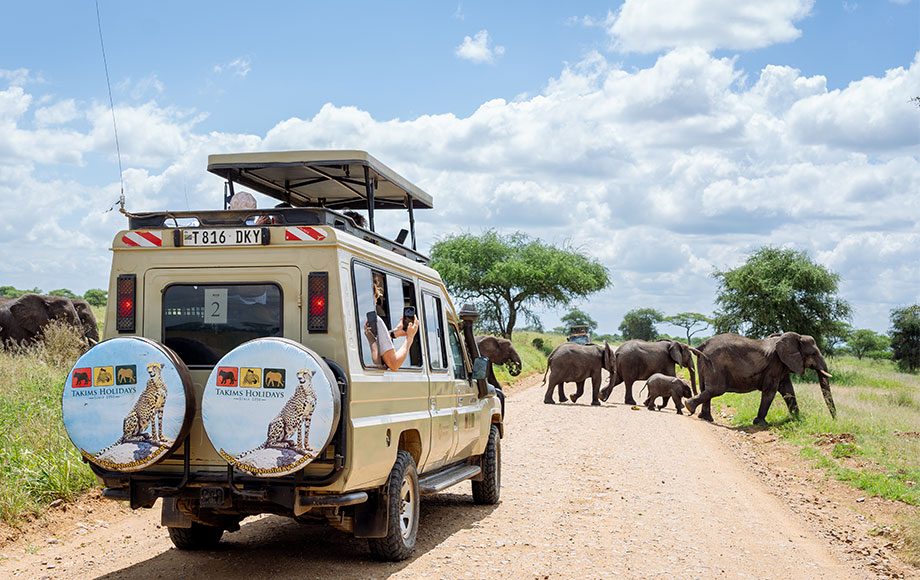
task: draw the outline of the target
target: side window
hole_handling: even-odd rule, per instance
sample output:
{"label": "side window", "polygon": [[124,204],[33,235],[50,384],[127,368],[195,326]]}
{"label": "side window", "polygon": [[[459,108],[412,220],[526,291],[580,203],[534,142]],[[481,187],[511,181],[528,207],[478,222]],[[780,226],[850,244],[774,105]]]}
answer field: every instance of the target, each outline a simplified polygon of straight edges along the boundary
{"label": "side window", "polygon": [[468,374],[466,366],[465,359],[461,344],[459,333],[455,325],[449,325],[450,348],[454,366],[453,371],[456,379],[464,380],[468,380]]}
{"label": "side window", "polygon": [[431,369],[447,369],[447,358],[441,304],[440,298],[429,294],[423,294],[424,323],[429,361]]}
{"label": "side window", "polygon": [[[356,315],[358,319],[360,354],[363,365],[371,367],[380,367],[385,366],[379,357],[390,348],[398,349],[405,343],[406,337],[391,339],[389,333],[401,323],[405,307],[416,308],[414,283],[399,277],[355,262],[353,269],[355,292]],[[422,367],[422,357],[419,337],[416,338],[401,368]]]}

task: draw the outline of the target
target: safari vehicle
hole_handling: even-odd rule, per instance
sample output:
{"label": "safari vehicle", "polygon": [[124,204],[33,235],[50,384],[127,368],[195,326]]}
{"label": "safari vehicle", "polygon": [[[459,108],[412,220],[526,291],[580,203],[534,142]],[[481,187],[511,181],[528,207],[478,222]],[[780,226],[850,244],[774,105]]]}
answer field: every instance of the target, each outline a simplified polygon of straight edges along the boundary
{"label": "safari vehicle", "polygon": [[[325,523],[367,539],[378,558],[404,560],[415,547],[420,497],[470,479],[475,503],[497,504],[500,492],[502,417],[495,391],[485,380],[486,359],[479,358],[472,330],[476,309],[456,311],[437,272],[415,246],[415,210],[432,207],[432,198],[362,150],[210,155],[207,170],[226,179],[227,200],[242,186],[278,200],[284,207],[242,210],[174,211],[129,214],[129,229],[115,235],[104,339],[78,361],[64,385],[63,414],[68,433],[104,486],[103,496],[149,509],[162,497],[162,521],[177,549],[198,549],[216,546],[225,530],[235,531],[246,516],[265,512]],[[415,318],[420,328],[401,366],[392,371],[379,356],[383,344],[377,328],[403,329]],[[379,210],[403,210],[410,226],[391,239],[377,232]],[[407,338],[397,331],[389,338],[397,351]],[[345,215],[347,210],[365,210],[368,227],[360,225],[361,214]]]}
{"label": "safari vehicle", "polygon": [[574,325],[570,328],[570,332],[567,341],[583,345],[589,344],[590,340],[590,336],[588,330],[588,326],[584,325]]}

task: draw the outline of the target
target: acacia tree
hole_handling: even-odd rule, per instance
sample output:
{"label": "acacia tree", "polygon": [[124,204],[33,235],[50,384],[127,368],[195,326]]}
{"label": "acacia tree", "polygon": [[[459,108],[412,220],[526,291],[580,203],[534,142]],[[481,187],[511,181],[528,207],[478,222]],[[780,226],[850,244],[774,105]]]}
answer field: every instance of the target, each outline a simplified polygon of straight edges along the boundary
{"label": "acacia tree", "polygon": [[891,328],[889,332],[891,339],[892,357],[901,369],[910,372],[920,369],[920,303],[891,311]]}
{"label": "acacia tree", "polygon": [[888,337],[879,334],[869,329],[859,329],[851,332],[847,339],[847,343],[853,355],[860,359],[871,353],[884,351],[888,349],[890,341]]}
{"label": "acacia tree", "polygon": [[657,340],[658,336],[657,328],[654,326],[663,320],[664,316],[658,311],[654,309],[644,308],[646,309],[635,309],[626,313],[619,327],[621,333],[624,340],[639,339],[649,341]]}
{"label": "acacia tree", "polygon": [[531,238],[520,232],[504,236],[493,230],[489,230],[478,236],[470,234],[452,235],[434,244],[431,251],[431,264],[441,275],[449,291],[458,299],[475,301],[480,312],[480,324],[484,329],[498,332],[504,337],[510,339],[515,325],[520,317],[535,318],[530,308],[539,303],[548,307],[567,306],[572,299],[583,298],[608,286],[610,282],[607,269],[595,260],[568,247],[558,248]]}
{"label": "acacia tree", "polygon": [[[687,340],[687,344],[691,345],[691,337],[695,334],[701,332],[712,325],[712,319],[702,314],[691,312],[686,312],[664,318],[663,321],[685,329]],[[700,327],[693,330],[696,326]]]}
{"label": "acacia tree", "polygon": [[593,335],[598,323],[587,314],[577,308],[573,308],[570,312],[563,316],[562,316],[561,320],[565,325],[565,329],[570,329],[574,326],[582,325],[587,327],[589,333]]}
{"label": "acacia tree", "polygon": [[825,336],[835,331],[839,322],[851,318],[850,304],[837,296],[839,276],[812,261],[806,252],[766,246],[753,253],[742,266],[731,270],[713,272],[719,283],[719,293],[715,301],[719,308],[714,315],[714,328],[717,333],[736,332],[756,339],[778,332],[792,331],[813,336],[823,349]]}

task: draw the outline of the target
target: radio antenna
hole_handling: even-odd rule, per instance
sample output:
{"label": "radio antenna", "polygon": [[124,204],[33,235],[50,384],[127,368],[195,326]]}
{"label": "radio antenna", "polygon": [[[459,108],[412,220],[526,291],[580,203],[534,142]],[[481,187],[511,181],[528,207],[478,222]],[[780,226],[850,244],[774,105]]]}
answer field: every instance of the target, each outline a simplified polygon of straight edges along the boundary
{"label": "radio antenna", "polygon": [[106,212],[113,210],[116,204],[120,206],[120,212],[127,215],[125,208],[125,193],[122,164],[117,129],[116,118],[109,74],[104,44],[99,6],[98,0],[95,3],[97,18],[97,22],[104,66],[112,116],[115,141],[119,172],[120,187],[121,187],[119,200]]}

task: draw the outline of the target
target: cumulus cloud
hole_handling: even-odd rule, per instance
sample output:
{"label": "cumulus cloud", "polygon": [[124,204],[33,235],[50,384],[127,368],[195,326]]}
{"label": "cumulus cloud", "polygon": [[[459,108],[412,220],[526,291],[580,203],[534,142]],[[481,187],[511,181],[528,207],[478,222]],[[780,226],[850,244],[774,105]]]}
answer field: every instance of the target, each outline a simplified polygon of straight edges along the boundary
{"label": "cumulus cloud", "polygon": [[476,63],[493,63],[496,59],[504,54],[504,47],[498,45],[494,46],[490,46],[490,38],[487,30],[481,30],[472,37],[466,36],[460,46],[457,47],[455,53],[459,58]]}
{"label": "cumulus cloud", "polygon": [[[828,92],[824,78],[779,65],[752,72],[741,71],[733,58],[715,58],[699,48],[681,48],[665,53],[644,69],[625,70],[595,53],[563,69],[536,95],[511,101],[492,99],[464,118],[449,113],[380,121],[363,109],[327,104],[310,117],[282,119],[263,136],[200,131],[198,126],[205,113],[163,107],[154,101],[118,110],[129,210],[220,208],[223,184],[204,170],[208,153],[290,149],[364,149],[434,196],[435,210],[417,214],[419,247],[424,252],[441,236],[493,226],[505,232],[523,231],[552,243],[571,243],[605,263],[616,286],[592,298],[589,312],[605,331],[614,331],[627,310],[640,307],[712,313],[715,288],[711,270],[735,267],[760,246],[768,244],[799,248],[841,275],[843,297],[854,302],[857,326],[884,331],[889,309],[918,299],[915,272],[920,271],[920,197],[920,148],[916,134],[916,109],[904,96],[920,94],[920,60],[855,82],[843,89]],[[104,189],[72,181],[55,181],[37,165],[74,163],[112,171],[111,117],[105,107],[60,101],[43,102],[34,117],[46,120],[35,129],[25,126],[37,98],[18,86],[0,90],[0,212],[43,216],[43,223],[0,223],[0,251],[9,258],[3,277],[19,287],[97,287],[104,284],[108,245],[115,230],[125,226],[121,215],[101,213],[119,196],[116,177]],[[82,284],[52,279],[61,256],[99,265],[95,269],[66,271]],[[397,232],[405,218],[397,212],[379,217],[380,231]],[[90,120],[90,129],[80,133],[62,121],[75,115]],[[901,127],[913,127],[913,142]],[[79,236],[66,236],[79,224]]]}
{"label": "cumulus cloud", "polygon": [[793,41],[802,34],[794,25],[810,14],[815,0],[761,0],[757,2],[739,2],[735,0],[626,0],[617,12],[609,16],[607,29],[616,49],[625,52],[649,53],[684,46],[695,46],[710,50],[718,49],[747,50],[766,47],[773,44]]}

